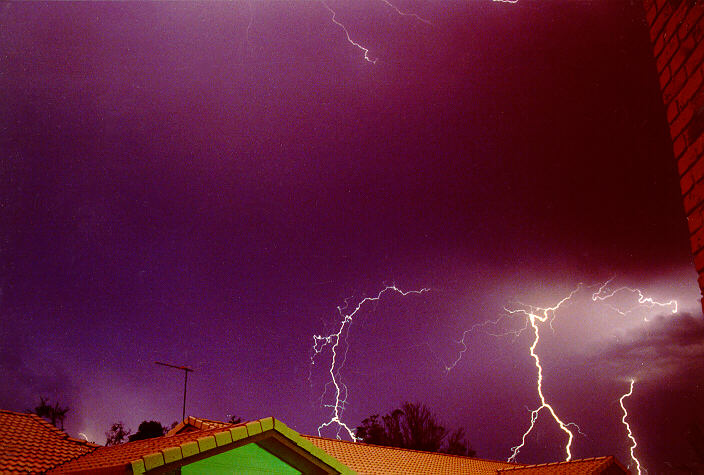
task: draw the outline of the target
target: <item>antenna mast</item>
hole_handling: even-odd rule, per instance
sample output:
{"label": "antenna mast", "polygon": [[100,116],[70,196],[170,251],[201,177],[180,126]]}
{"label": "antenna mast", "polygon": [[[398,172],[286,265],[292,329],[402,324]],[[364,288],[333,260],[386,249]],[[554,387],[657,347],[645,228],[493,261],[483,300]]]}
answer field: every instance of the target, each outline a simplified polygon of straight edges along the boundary
{"label": "antenna mast", "polygon": [[184,382],[183,405],[182,421],[185,420],[185,407],[186,403],[187,385],[188,373],[195,371],[189,367],[183,366],[178,366],[165,363],[156,361],[155,364],[156,364],[176,369],[184,371],[184,375],[185,377]]}

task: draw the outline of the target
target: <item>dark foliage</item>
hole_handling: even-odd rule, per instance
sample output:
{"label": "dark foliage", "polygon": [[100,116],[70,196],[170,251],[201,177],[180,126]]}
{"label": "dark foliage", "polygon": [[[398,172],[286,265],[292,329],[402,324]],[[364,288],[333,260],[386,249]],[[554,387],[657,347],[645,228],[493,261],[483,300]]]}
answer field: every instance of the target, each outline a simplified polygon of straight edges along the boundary
{"label": "dark foliage", "polygon": [[380,418],[378,414],[371,416],[363,421],[362,425],[357,428],[356,435],[362,441],[366,443],[419,450],[469,456],[473,456],[477,453],[472,450],[467,441],[463,429],[450,431],[440,424],[434,414],[423,404],[404,402],[401,407]]}
{"label": "dark foliage", "polygon": [[58,402],[52,406],[46,398],[40,396],[40,405],[34,408],[34,413],[50,421],[52,425],[59,427],[56,423],[60,423],[60,429],[64,429],[64,420],[69,408],[62,408]]}
{"label": "dark foliage", "polygon": [[112,424],[110,430],[105,433],[106,437],[106,446],[117,445],[126,442],[131,433],[131,429],[125,429],[124,425],[121,421]]}
{"label": "dark foliage", "polygon": [[243,420],[243,419],[233,414],[232,415],[228,414],[228,418],[227,422],[234,424],[238,424],[244,421]]}
{"label": "dark foliage", "polygon": [[135,434],[129,435],[129,441],[141,440],[163,436],[168,430],[166,427],[162,426],[160,422],[154,421],[144,421],[139,425],[138,430]]}

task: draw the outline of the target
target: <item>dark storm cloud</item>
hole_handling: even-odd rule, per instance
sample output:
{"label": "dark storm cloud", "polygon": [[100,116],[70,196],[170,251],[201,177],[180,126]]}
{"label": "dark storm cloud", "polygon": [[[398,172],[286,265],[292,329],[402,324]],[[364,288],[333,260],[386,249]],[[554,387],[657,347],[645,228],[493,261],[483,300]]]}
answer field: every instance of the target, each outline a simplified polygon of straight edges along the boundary
{"label": "dark storm cloud", "polygon": [[680,313],[672,315],[659,315],[635,329],[627,331],[613,342],[594,355],[594,359],[605,362],[615,372],[621,372],[623,377],[633,376],[636,371],[641,379],[679,375],[678,381],[684,384],[683,376],[692,376],[694,372],[699,373],[704,370],[704,316],[687,313]]}
{"label": "dark storm cloud", "polygon": [[[0,408],[22,411],[32,409],[39,403],[40,397],[48,398],[49,401],[74,410],[67,415],[68,420],[75,414],[78,402],[77,395],[77,387],[62,362],[63,358],[62,352],[52,347],[51,342],[56,335],[49,332],[40,332],[33,334],[10,329],[8,325],[1,325],[0,330],[0,379],[4,387],[12,390],[0,392]],[[55,327],[56,332],[61,330]]]}

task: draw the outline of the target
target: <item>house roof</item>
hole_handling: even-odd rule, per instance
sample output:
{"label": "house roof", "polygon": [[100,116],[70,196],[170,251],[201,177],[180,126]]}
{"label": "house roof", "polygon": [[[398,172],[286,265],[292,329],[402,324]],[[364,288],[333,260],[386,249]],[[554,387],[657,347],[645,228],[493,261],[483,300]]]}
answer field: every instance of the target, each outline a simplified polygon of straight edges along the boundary
{"label": "house roof", "polygon": [[336,458],[356,472],[361,473],[389,474],[393,473],[416,474],[461,473],[496,475],[498,470],[503,468],[524,467],[521,465],[497,461],[492,461],[469,457],[374,445],[356,442],[351,442],[304,435],[303,437]]}
{"label": "house roof", "polygon": [[203,426],[202,421],[192,418],[186,420],[181,432],[170,435],[99,448],[93,452],[52,469],[47,473],[132,473],[139,474],[155,469],[160,470],[169,464],[187,463],[239,446],[250,443],[256,443],[293,465],[304,466],[306,473],[350,473],[349,469],[336,459],[317,447],[281,422],[271,417],[240,424],[218,423],[220,427],[196,430],[189,429],[198,425]]}
{"label": "house roof", "polygon": [[35,414],[19,413],[0,409],[0,473],[14,473],[43,472],[59,464],[93,451],[99,446],[82,440],[71,438],[67,434]]}
{"label": "house roof", "polygon": [[[499,470],[499,474],[513,475],[532,474],[536,474],[559,475],[568,474],[580,475],[608,473],[618,473],[620,468],[621,473],[627,473],[627,469],[622,465],[612,456],[573,460],[569,462],[560,462],[509,468]],[[612,471],[607,473],[611,469]]]}
{"label": "house roof", "polygon": [[165,434],[167,436],[171,436],[185,432],[190,432],[200,430],[205,430],[219,428],[225,428],[233,426],[237,424],[211,420],[202,418],[197,418],[189,415],[187,418],[180,422]]}
{"label": "house roof", "polygon": [[28,472],[138,474],[151,471],[164,472],[253,442],[305,473],[419,474],[442,473],[464,473],[484,475],[556,474],[598,474],[627,473],[626,469],[613,457],[602,457],[538,465],[524,465],[459,456],[359,443],[301,435],[272,417],[239,424],[234,424],[189,417],[164,436],[105,447],[72,438],[36,415],[0,411],[0,473],[24,473]]}

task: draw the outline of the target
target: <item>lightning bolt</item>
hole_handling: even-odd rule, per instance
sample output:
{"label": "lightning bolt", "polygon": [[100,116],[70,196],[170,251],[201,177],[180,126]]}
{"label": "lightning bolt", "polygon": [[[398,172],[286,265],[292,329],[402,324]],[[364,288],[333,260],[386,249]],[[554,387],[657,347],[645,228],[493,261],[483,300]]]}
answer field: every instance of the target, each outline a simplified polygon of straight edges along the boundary
{"label": "lightning bolt", "polygon": [[637,445],[636,439],[634,437],[629,424],[626,419],[628,415],[627,411],[624,405],[624,400],[632,395],[634,387],[635,380],[631,378],[629,391],[622,396],[619,400],[620,405],[623,412],[623,416],[621,420],[625,427],[632,444],[630,447],[630,453],[631,459],[635,462],[638,475],[642,474],[641,473],[641,466],[639,460],[635,456],[634,452]]}
{"label": "lightning bolt", "polygon": [[245,39],[246,45],[246,52],[248,52],[251,48],[250,33],[254,18],[254,8],[251,0],[247,3],[248,7],[249,18],[246,30],[246,35]]}
{"label": "lightning bolt", "polygon": [[[454,342],[462,346],[458,353],[456,358],[449,364],[434,353],[429,343],[427,346],[430,350],[443,365],[446,373],[448,373],[453,370],[462,359],[469,347],[468,346],[466,340],[468,336],[478,329],[493,326],[497,327],[503,319],[507,316],[503,315],[494,320],[487,320],[483,322],[474,324],[468,329],[463,332],[460,339]],[[526,325],[522,328],[515,330],[509,330],[499,333],[491,333],[487,332],[488,335],[498,337],[513,335],[515,339],[527,328],[528,324],[526,320]]]}
{"label": "lightning bolt", "polygon": [[387,0],[380,0],[385,4],[396,11],[400,16],[411,17],[432,27],[432,23],[428,20],[419,16],[418,14],[404,12],[394,5]]}
{"label": "lightning bolt", "polygon": [[567,435],[568,439],[565,447],[566,457],[566,462],[572,459],[571,446],[574,436],[568,427],[572,425],[580,429],[573,423],[565,423],[558,417],[554,409],[547,401],[543,393],[542,385],[543,379],[543,369],[538,355],[535,351],[540,339],[540,329],[538,323],[550,322],[554,317],[557,310],[564,304],[570,300],[581,289],[581,283],[566,297],[561,300],[554,306],[544,308],[528,306],[528,309],[504,310],[511,315],[523,315],[528,321],[533,330],[534,338],[529,350],[531,356],[534,360],[538,372],[537,381],[537,390],[541,405],[536,409],[531,411],[531,421],[528,430],[523,434],[521,442],[519,445],[512,447],[512,453],[507,462],[514,462],[521,449],[525,444],[527,437],[533,429],[540,413],[543,409],[547,410],[563,432]]}
{"label": "lightning bolt", "polygon": [[621,315],[624,316],[636,309],[644,306],[647,308],[661,307],[662,308],[671,308],[672,314],[677,313],[678,305],[676,300],[671,300],[667,302],[659,302],[650,297],[646,297],[641,290],[628,287],[620,287],[614,290],[608,288],[609,284],[615,279],[612,277],[599,287],[598,291],[592,295],[592,300],[603,302],[613,297],[617,294],[623,292],[629,292],[638,296],[638,304],[626,310],[622,310],[613,305],[607,303],[608,306]]}
{"label": "lightning bolt", "polygon": [[[322,4],[331,14],[331,21],[341,29],[344,33],[348,42],[349,43],[360,50],[364,53],[364,59],[368,62],[375,64],[379,58],[371,58],[369,54],[369,49],[357,42],[353,40],[348,30],[344,24],[337,20],[337,14],[328,4],[325,0],[319,0]],[[411,17],[432,27],[432,23],[428,20],[415,13],[410,13],[403,11],[393,4],[388,0],[379,0],[392,9],[399,15],[405,17]]]}
{"label": "lightning bolt", "polygon": [[[431,289],[425,288],[418,290],[404,291],[393,285],[387,285],[374,297],[363,298],[350,313],[343,313],[347,306],[338,308],[338,312],[342,318],[340,325],[337,331],[326,336],[320,335],[313,336],[314,344],[311,359],[311,365],[315,365],[315,359],[326,346],[330,346],[332,356],[329,370],[330,380],[326,387],[321,400],[327,391],[327,387],[331,384],[334,388],[334,401],[322,406],[333,410],[330,420],[321,424],[317,429],[320,436],[323,429],[332,425],[338,425],[337,439],[341,431],[345,431],[352,441],[358,440],[350,427],[341,420],[341,416],[347,401],[347,387],[338,380],[339,372],[344,365],[349,347],[346,338],[349,333],[349,327],[358,311],[367,303],[378,301],[386,292],[395,292],[403,296],[407,296],[411,294],[421,294]],[[338,346],[345,335],[344,355],[338,365]]]}
{"label": "lightning bolt", "polygon": [[364,47],[360,43],[353,41],[345,25],[340,22],[336,19],[336,12],[327,4],[325,0],[320,0],[321,4],[332,14],[331,21],[342,29],[345,34],[347,40],[350,44],[363,51],[365,60],[373,64],[375,64],[378,58],[372,59],[369,55],[369,49]]}

